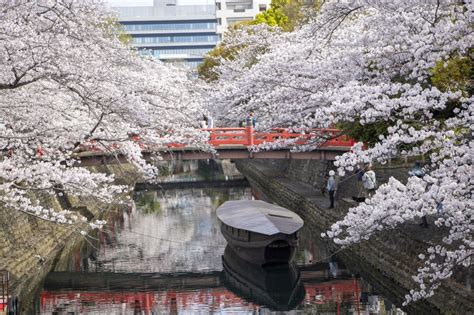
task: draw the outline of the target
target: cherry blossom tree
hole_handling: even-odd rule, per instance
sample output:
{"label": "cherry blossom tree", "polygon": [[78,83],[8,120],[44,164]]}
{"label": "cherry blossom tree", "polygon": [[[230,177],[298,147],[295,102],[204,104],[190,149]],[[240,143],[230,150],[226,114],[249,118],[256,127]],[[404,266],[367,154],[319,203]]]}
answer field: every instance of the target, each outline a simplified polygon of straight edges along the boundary
{"label": "cherry blossom tree", "polygon": [[31,199],[31,191],[93,197],[106,203],[112,202],[117,194],[123,192],[127,187],[113,185],[113,176],[89,172],[86,168],[76,167],[79,162],[73,157],[81,145],[93,139],[105,150],[118,145],[117,153],[125,155],[145,176],[154,177],[156,170],[144,162],[139,144],[130,139],[130,134],[139,133],[143,141],[158,145],[166,141],[198,141],[200,135],[193,131],[199,116],[198,89],[190,81],[184,70],[167,66],[158,61],[143,58],[120,42],[120,34],[113,22],[114,17],[101,2],[89,0],[32,1],[20,0],[16,1],[0,0],[0,205],[59,223],[75,223],[83,220],[77,213],[66,210],[58,212]]}
{"label": "cherry blossom tree", "polygon": [[[308,24],[290,33],[269,32],[264,40],[259,40],[251,30],[229,41],[248,49],[235,58],[220,60],[219,79],[209,87],[215,92],[210,95],[214,107],[219,109],[221,119],[235,123],[251,110],[257,114],[261,128],[279,127],[312,128],[336,126],[359,126],[368,129],[376,123],[384,126],[378,137],[367,150],[360,143],[350,152],[339,157],[335,163],[341,175],[360,164],[385,163],[392,158],[402,156],[424,156],[429,160],[422,177],[410,177],[405,184],[394,178],[380,186],[373,197],[353,208],[324,235],[345,246],[370,238],[375,232],[392,228],[426,215],[435,216],[435,225],[449,231],[440,244],[435,244],[418,257],[425,262],[414,278],[420,287],[406,296],[406,302],[431,296],[442,280],[450,277],[455,266],[471,266],[474,251],[473,232],[473,210],[474,172],[472,161],[474,154],[474,106],[472,92],[472,44],[474,40],[472,25],[474,1],[359,1],[326,1]],[[446,74],[455,64],[468,64],[464,70]],[[446,77],[446,84],[439,84],[437,77]],[[315,140],[315,145],[305,149],[315,148],[321,142]],[[251,49],[263,45],[266,49]],[[255,61],[248,64],[249,56]]]}

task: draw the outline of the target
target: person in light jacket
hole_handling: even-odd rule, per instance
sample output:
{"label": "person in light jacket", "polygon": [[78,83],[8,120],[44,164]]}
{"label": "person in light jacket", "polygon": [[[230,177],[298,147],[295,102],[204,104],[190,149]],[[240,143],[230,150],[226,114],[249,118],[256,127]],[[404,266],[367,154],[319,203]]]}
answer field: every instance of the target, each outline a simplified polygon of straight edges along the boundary
{"label": "person in light jacket", "polygon": [[373,194],[376,188],[376,177],[375,173],[370,166],[368,166],[363,176],[362,177],[362,181],[364,188],[366,192],[366,197],[371,197]]}
{"label": "person in light jacket", "polygon": [[334,196],[337,189],[335,177],[335,171],[331,170],[330,172],[329,170],[329,177],[327,181],[327,187],[326,187],[329,194],[330,202],[329,210],[334,208]]}

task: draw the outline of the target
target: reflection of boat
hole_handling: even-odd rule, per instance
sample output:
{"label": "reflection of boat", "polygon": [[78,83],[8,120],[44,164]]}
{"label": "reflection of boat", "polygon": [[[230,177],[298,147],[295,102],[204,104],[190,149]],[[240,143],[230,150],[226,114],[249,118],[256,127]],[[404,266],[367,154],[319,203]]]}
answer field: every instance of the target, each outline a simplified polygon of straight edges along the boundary
{"label": "reflection of boat", "polygon": [[260,305],[264,305],[271,309],[281,311],[285,311],[293,309],[297,307],[305,297],[305,290],[300,278],[300,274],[295,263],[287,264],[271,265],[263,266],[251,264],[243,260],[235,252],[229,245],[225,250],[223,258],[224,276],[226,288],[249,301],[254,302]]}
{"label": "reflection of boat", "polygon": [[286,263],[291,262],[294,256],[298,240],[298,231],[304,225],[303,221],[297,214],[284,208],[261,201],[255,200],[240,200],[236,201],[227,201],[217,209],[217,216],[221,222],[221,231],[228,243],[240,257],[249,262],[257,264],[272,263]]}

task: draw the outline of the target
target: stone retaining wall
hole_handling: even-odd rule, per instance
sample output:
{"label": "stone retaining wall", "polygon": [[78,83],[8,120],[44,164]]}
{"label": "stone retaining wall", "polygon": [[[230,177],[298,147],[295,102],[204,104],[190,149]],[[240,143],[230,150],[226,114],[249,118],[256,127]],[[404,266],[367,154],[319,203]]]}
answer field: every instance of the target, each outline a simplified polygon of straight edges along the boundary
{"label": "stone retaining wall", "polygon": [[[43,280],[53,267],[61,255],[67,256],[67,253],[85,239],[77,230],[70,226],[55,224],[15,210],[6,208],[0,208],[0,270],[7,270],[10,274],[10,293],[19,298],[22,314],[31,313],[32,301]],[[107,210],[118,210],[119,205],[108,205],[100,204],[93,200],[85,198],[81,200],[67,196],[62,197],[43,194],[37,192],[31,195],[33,199],[38,199],[43,205],[47,205],[59,210],[66,207],[75,210],[92,219],[101,219],[107,214]],[[117,183],[126,184],[132,184],[136,177],[136,173],[133,167],[127,164],[118,165],[90,167],[93,172],[104,172],[110,174],[115,174]]]}
{"label": "stone retaining wall", "polygon": [[[432,229],[422,229],[415,223],[391,231],[372,236],[370,240],[354,245],[339,252],[338,256],[351,271],[362,276],[373,284],[375,289],[394,303],[400,306],[404,300],[404,296],[410,289],[415,287],[412,277],[416,272],[420,262],[416,255],[425,250],[431,240],[436,240],[442,237],[443,231]],[[299,163],[292,167],[282,166],[282,162],[274,162],[242,160],[236,162],[237,168],[250,182],[252,186],[257,189],[272,201],[277,203],[296,212],[303,217],[305,223],[315,229],[314,237],[319,237],[320,231],[325,231],[335,222],[343,217],[351,205],[340,199],[336,209],[326,209],[329,199],[321,194],[322,179],[314,178],[310,173],[317,173],[326,168],[325,162],[313,161],[305,163],[301,161],[293,161],[285,163]],[[437,290],[437,294],[426,302],[411,303],[405,310],[411,314],[471,314],[474,310],[474,294],[461,284],[449,279]],[[381,181],[388,179],[390,174],[397,174],[405,176],[407,169],[396,167],[391,170],[376,170]],[[332,242],[328,241],[328,245],[334,252],[340,249]],[[345,185],[351,185],[348,181],[340,185],[342,191]],[[300,180],[305,178],[311,182],[307,183]]]}
{"label": "stone retaining wall", "polygon": [[[322,191],[326,184],[324,177],[328,174],[329,170],[337,170],[333,165],[333,161],[309,160],[267,160],[264,163],[276,171],[284,173],[290,179],[310,185],[318,191]],[[389,177],[393,176],[403,182],[407,180],[408,176],[408,171],[413,165],[398,161],[398,163],[392,163],[388,166],[375,166],[374,169],[378,184],[384,183],[388,181]],[[350,198],[359,194],[356,175],[347,172],[343,177],[339,178],[339,186],[338,199]]]}

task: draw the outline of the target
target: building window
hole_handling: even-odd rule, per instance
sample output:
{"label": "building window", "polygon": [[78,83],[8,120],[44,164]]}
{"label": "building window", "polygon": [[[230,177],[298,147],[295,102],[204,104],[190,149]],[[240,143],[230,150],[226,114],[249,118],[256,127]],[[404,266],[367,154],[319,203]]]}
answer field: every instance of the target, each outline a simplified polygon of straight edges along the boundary
{"label": "building window", "polygon": [[212,30],[216,28],[216,22],[180,22],[176,23],[146,23],[138,24],[124,23],[123,26],[124,30],[129,32],[152,31],[163,31],[186,30],[200,30],[198,29],[207,30]]}
{"label": "building window", "polygon": [[219,39],[218,35],[176,35],[154,36],[144,37],[142,36],[133,38],[133,43],[143,45],[149,44],[172,43],[183,43],[192,42],[190,43],[203,42],[216,43]]}
{"label": "building window", "polygon": [[267,10],[267,8],[266,4],[259,4],[259,11],[262,12]]}
{"label": "building window", "polygon": [[249,18],[243,17],[239,17],[235,18],[227,18],[227,23],[228,25],[232,25],[240,22],[247,21],[251,21],[252,19],[250,16]]}
{"label": "building window", "polygon": [[175,58],[179,57],[184,58],[198,58],[202,57],[210,51],[213,49],[211,48],[202,48],[196,47],[198,48],[167,48],[153,49],[153,55],[157,58]]}
{"label": "building window", "polygon": [[216,10],[221,10],[221,3],[220,2],[216,2]]}
{"label": "building window", "polygon": [[245,3],[233,4],[228,3],[227,5],[227,9],[230,10],[232,10],[234,12],[245,12],[245,10],[249,10],[253,9],[253,7],[252,3],[246,4]]}
{"label": "building window", "polygon": [[233,10],[233,12],[245,12],[245,6],[241,5],[236,5]]}

